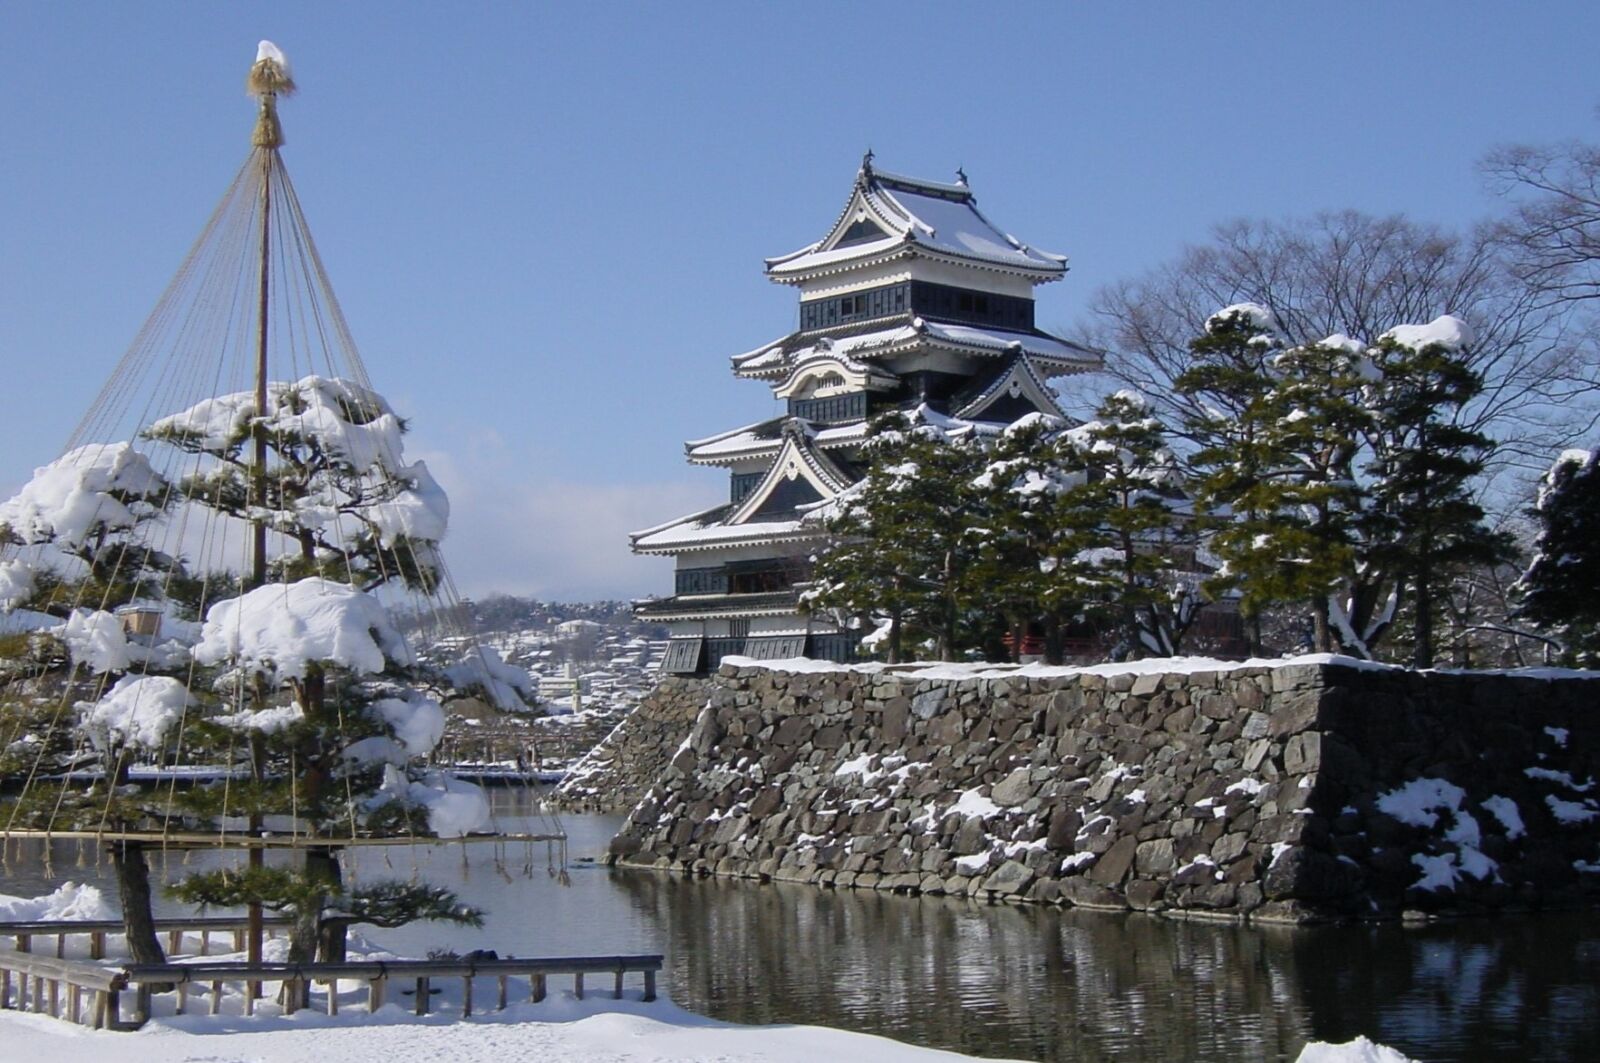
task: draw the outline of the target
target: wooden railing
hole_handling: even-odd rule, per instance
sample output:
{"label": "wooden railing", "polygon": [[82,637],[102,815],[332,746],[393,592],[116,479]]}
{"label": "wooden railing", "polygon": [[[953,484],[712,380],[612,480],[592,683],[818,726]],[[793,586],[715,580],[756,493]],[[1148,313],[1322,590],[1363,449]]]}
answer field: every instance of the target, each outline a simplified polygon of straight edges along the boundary
{"label": "wooden railing", "polygon": [[[572,975],[574,995],[584,997],[586,975],[612,975],[614,998],[622,999],[626,975],[642,974],[644,1002],[656,1000],[656,977],[664,961],[660,954],[554,958],[437,959],[294,964],[195,961],[113,967],[103,963],[106,935],[123,932],[120,921],[0,921],[0,935],[15,938],[15,949],[0,948],[0,1009],[28,1010],[104,1029],[137,1029],[150,1018],[156,993],[176,993],[175,1013],[187,1013],[191,991],[198,986],[207,989],[209,1014],[219,1014],[226,985],[242,984],[245,1015],[254,1014],[256,987],[265,982],[279,982],[285,1014],[311,1006],[311,986],[318,982],[328,987],[323,1005],[330,1016],[339,1012],[338,981],[365,981],[368,1011],[384,1007],[391,982],[412,983],[416,1015],[428,1015],[433,981],[462,979],[462,1014],[469,1017],[475,1008],[474,979],[494,979],[496,1008],[508,1007],[512,978],[527,978],[529,1001],[545,1000],[550,976]],[[158,918],[155,929],[168,935],[169,952],[179,953],[187,936],[199,936],[200,958],[208,954],[212,933],[231,934],[234,951],[243,951],[244,918]],[[64,957],[66,937],[85,934],[90,940],[90,961]],[[32,952],[36,938],[55,938],[55,957]],[[133,1015],[122,1019],[121,996],[129,988],[136,994]],[[270,919],[269,928],[286,928],[288,920]],[[86,995],[93,1005],[85,1010]]]}
{"label": "wooden railing", "polygon": [[[75,1023],[87,1023],[97,1029],[122,1029],[118,1014],[120,992],[127,984],[125,972],[90,962],[41,956],[10,949],[0,949],[0,1008],[43,1013]],[[85,993],[92,994],[93,1006],[86,1014],[83,1008]]]}
{"label": "wooden railing", "polygon": [[[89,937],[89,954],[91,959],[104,959],[106,935],[124,933],[124,922],[117,920],[0,921],[0,938],[12,937],[18,952],[32,953],[34,937],[55,938],[55,957],[64,958],[66,937],[84,935]],[[197,935],[200,940],[200,955],[209,955],[212,934],[231,933],[233,951],[244,951],[244,935],[249,925],[245,917],[180,917],[153,919],[156,932],[167,934],[168,953],[181,953],[185,935]],[[262,920],[269,936],[290,925],[289,919],[268,916]]]}
{"label": "wooden railing", "polygon": [[[614,999],[623,998],[625,975],[638,972],[643,975],[642,1001],[656,1000],[656,974],[663,966],[660,954],[597,957],[457,960],[445,959],[293,964],[197,963],[128,966],[124,972],[128,983],[135,987],[137,1003],[132,1025],[141,1025],[151,1015],[152,985],[173,986],[177,996],[176,1014],[186,1013],[189,988],[199,983],[209,988],[209,1014],[219,1014],[225,984],[274,981],[283,984],[282,1004],[287,1015],[311,1006],[311,984],[324,982],[328,987],[324,1004],[328,1015],[338,1014],[337,980],[366,981],[368,1012],[384,1007],[391,982],[413,982],[415,1015],[427,1015],[434,980],[460,979],[463,984],[462,1015],[471,1016],[475,1008],[474,978],[494,978],[497,988],[496,1009],[508,1007],[511,977],[527,977],[530,1002],[540,1002],[547,996],[547,979],[553,975],[573,975],[575,997],[584,997],[586,974],[612,974]],[[253,1014],[253,1002],[248,991],[244,997],[246,1014]]]}

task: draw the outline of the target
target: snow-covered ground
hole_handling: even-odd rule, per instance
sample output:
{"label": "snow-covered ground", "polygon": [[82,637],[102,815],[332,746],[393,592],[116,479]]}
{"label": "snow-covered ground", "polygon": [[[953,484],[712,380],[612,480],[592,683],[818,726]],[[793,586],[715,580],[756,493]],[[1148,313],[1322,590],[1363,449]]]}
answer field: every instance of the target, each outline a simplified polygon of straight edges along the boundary
{"label": "snow-covered ground", "polygon": [[771,1061],[872,1060],[876,1063],[966,1059],[956,1054],[910,1046],[884,1038],[811,1026],[737,1026],[698,1017],[662,999],[652,1003],[574,998],[568,993],[554,993],[546,1000],[464,1020],[448,1016],[418,1018],[392,1003],[373,1015],[351,1014],[332,1019],[309,1010],[291,1017],[217,1018],[191,1016],[156,1020],[137,1033],[99,1033],[45,1017],[7,1012],[0,1016],[0,1032],[6,1058],[45,1063],[91,1058],[102,1052],[114,1052],[118,1063],[170,1063],[179,1059],[215,1063],[434,1063],[504,1063],[509,1060],[670,1061],[757,1060]]}
{"label": "snow-covered ground", "polygon": [[[589,999],[554,993],[541,1004],[523,1004],[465,1021],[448,1017],[417,1018],[392,1003],[373,1015],[344,1015],[333,1019],[309,1010],[291,1017],[215,1018],[194,1016],[156,1020],[138,1033],[97,1032],[49,1018],[13,1012],[0,1013],[0,1034],[6,1058],[43,1063],[71,1063],[111,1051],[119,1063],[302,1063],[499,1063],[520,1059],[708,1063],[712,1061],[758,1061],[808,1063],[818,1060],[926,1063],[974,1058],[868,1035],[813,1026],[741,1026],[708,1020],[661,1000],[651,1003]],[[1346,1045],[1307,1044],[1297,1063],[1410,1063],[1404,1055],[1361,1038]]]}

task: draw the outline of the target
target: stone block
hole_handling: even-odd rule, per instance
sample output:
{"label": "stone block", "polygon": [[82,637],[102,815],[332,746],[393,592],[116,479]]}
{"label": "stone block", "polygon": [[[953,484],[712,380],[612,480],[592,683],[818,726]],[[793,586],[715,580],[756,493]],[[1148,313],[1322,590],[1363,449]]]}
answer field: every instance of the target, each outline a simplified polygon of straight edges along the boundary
{"label": "stone block", "polygon": [[1028,768],[1021,767],[1014,770],[992,789],[991,800],[1000,807],[1011,807],[1020,805],[1033,796],[1035,786]]}
{"label": "stone block", "polygon": [[1135,867],[1140,875],[1152,875],[1163,874],[1170,871],[1176,866],[1173,843],[1170,838],[1160,838],[1147,841],[1137,845]]}
{"label": "stone block", "polygon": [[927,720],[942,712],[945,706],[946,698],[946,690],[941,686],[927,690],[912,697],[910,701],[910,708],[917,718]]}
{"label": "stone block", "polygon": [[1074,877],[1061,881],[1061,896],[1066,902],[1079,907],[1098,909],[1125,910],[1128,906],[1125,898],[1115,891],[1100,885],[1084,877]]}
{"label": "stone block", "polygon": [[1119,839],[1107,850],[1100,857],[1088,873],[1088,877],[1097,884],[1109,887],[1119,885],[1127,874],[1135,858],[1138,843],[1136,838],[1128,835]]}
{"label": "stone block", "polygon": [[1129,907],[1139,911],[1157,910],[1166,906],[1162,901],[1165,888],[1163,883],[1147,879],[1134,880],[1128,887],[1125,894]]}
{"label": "stone block", "polygon": [[1304,732],[1291,736],[1285,746],[1284,759],[1284,769],[1288,774],[1297,775],[1319,771],[1321,766],[1322,736],[1319,732]]}
{"label": "stone block", "polygon": [[994,892],[1009,896],[1023,893],[1036,877],[1034,871],[1018,861],[1008,860],[984,880],[982,888],[986,891]]}

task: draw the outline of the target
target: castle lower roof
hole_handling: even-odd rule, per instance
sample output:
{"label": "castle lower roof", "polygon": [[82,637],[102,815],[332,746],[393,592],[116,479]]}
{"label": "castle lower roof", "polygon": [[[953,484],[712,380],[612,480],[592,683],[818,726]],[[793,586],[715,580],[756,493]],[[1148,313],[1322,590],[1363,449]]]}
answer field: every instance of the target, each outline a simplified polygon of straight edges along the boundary
{"label": "castle lower roof", "polygon": [[825,335],[800,331],[732,359],[736,375],[759,379],[772,379],[785,375],[795,366],[810,358],[829,355],[857,362],[871,361],[920,349],[953,351],[980,357],[1005,357],[1021,351],[1033,358],[1041,375],[1047,377],[1096,368],[1101,364],[1101,355],[1095,350],[1039,330],[1023,331],[949,322],[908,314],[842,329]]}

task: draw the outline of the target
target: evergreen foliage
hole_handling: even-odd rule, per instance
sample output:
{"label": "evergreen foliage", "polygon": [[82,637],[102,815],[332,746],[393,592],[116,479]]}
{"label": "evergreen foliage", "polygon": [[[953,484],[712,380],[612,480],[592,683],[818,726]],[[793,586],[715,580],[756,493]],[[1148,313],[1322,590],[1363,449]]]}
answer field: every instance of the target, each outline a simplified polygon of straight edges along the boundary
{"label": "evergreen foliage", "polygon": [[900,661],[910,646],[932,640],[941,659],[955,654],[962,615],[962,581],[974,559],[974,547],[965,532],[976,502],[971,482],[976,446],[969,440],[951,440],[936,426],[895,413],[874,423],[864,451],[871,465],[861,482],[840,499],[827,524],[833,544],[818,557],[804,605],[811,610],[831,610],[847,617],[883,617],[887,625],[885,636],[889,661]]}
{"label": "evergreen foliage", "polygon": [[1206,600],[1199,588],[1198,535],[1177,458],[1169,446],[1166,429],[1141,396],[1126,389],[1104,399],[1093,421],[1061,435],[1059,466],[1081,471],[1061,501],[1067,529],[1081,532],[1084,541],[1085,584],[1107,614],[1114,634],[1113,657],[1174,656]]}
{"label": "evergreen foliage", "polygon": [[1539,526],[1535,556],[1518,585],[1521,600],[1517,615],[1551,631],[1561,643],[1568,664],[1584,667],[1600,666],[1600,537],[1600,451],[1569,451],[1561,456],[1546,475],[1533,514]]}

